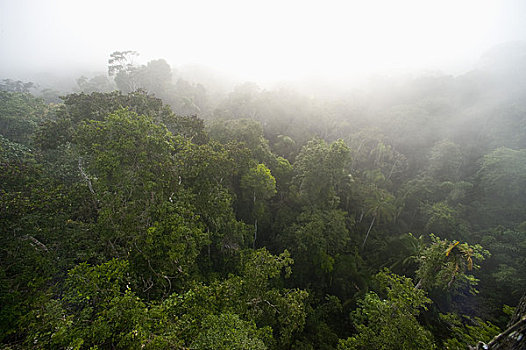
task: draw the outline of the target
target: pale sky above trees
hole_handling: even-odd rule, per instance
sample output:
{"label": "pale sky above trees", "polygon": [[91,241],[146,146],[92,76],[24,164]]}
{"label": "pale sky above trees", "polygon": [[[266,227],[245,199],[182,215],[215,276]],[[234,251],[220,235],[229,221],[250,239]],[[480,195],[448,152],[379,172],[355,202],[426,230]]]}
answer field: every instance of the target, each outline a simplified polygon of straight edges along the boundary
{"label": "pale sky above trees", "polygon": [[424,1],[420,0],[326,1],[248,1],[237,0],[153,1],[0,0],[0,75],[17,79],[19,72],[61,70],[65,68],[104,71],[109,54],[117,50],[134,50],[140,52],[142,63],[154,58],[164,58],[172,65],[199,64],[245,79],[260,81],[321,77],[326,78],[346,78],[364,74],[402,72],[410,70],[440,70],[456,73],[473,66],[484,52],[493,46],[506,42],[526,39],[526,3],[519,0],[462,0]]}

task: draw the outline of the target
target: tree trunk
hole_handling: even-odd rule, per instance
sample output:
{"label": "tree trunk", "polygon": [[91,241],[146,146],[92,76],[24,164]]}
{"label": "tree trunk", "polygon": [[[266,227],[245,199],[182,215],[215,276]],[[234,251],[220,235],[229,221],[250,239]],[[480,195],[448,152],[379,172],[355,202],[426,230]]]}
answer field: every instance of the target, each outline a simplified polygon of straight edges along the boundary
{"label": "tree trunk", "polygon": [[398,160],[395,160],[391,169],[388,177],[387,180],[391,180],[390,179],[393,173]]}
{"label": "tree trunk", "polygon": [[376,217],[377,216],[373,216],[373,220],[372,220],[368,230],[366,234],[366,236],[362,245],[362,250],[363,250],[367,239],[372,228],[374,224]]}
{"label": "tree trunk", "polygon": [[255,219],[254,230],[254,235],[253,248],[254,250],[256,246],[257,232],[257,219]]}
{"label": "tree trunk", "polygon": [[[254,234],[253,249],[255,249],[257,236],[257,216],[255,219],[254,230]],[[253,195],[253,210],[255,213],[256,209],[255,207],[256,199],[256,193],[254,190]]]}
{"label": "tree trunk", "polygon": [[526,292],[521,299],[512,318],[508,324],[508,328],[504,331],[496,336],[487,344],[479,342],[476,347],[469,347],[473,350],[483,349],[494,350],[522,350],[526,349]]}
{"label": "tree trunk", "polygon": [[423,279],[421,278],[418,282],[416,286],[414,287],[415,291],[417,289],[421,289],[422,287]]}

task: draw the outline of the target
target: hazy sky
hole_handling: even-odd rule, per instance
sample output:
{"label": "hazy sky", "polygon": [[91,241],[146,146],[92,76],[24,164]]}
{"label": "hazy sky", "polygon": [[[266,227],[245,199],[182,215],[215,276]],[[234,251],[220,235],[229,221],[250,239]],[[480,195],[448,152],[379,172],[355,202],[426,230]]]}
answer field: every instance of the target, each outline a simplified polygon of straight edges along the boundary
{"label": "hazy sky", "polygon": [[526,39],[526,0],[384,0],[343,1],[273,0],[252,1],[248,0],[126,1],[103,0],[0,0],[0,77],[14,77],[24,71],[42,71],[84,67],[88,70],[104,70],[110,53],[117,50],[135,50],[140,52],[143,61],[163,57],[173,66],[196,63],[233,73],[245,79],[262,80],[284,80],[307,76],[327,78],[374,72],[401,71],[412,69],[458,69],[474,63],[482,53],[495,44]]}

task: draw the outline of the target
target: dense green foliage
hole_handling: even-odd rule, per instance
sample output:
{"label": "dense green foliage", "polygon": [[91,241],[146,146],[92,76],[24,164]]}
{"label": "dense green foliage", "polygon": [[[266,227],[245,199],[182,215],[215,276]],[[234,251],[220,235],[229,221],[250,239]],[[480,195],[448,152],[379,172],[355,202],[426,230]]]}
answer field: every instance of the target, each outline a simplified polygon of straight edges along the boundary
{"label": "dense green foliage", "polygon": [[410,278],[390,274],[386,271],[379,273],[376,277],[379,281],[380,291],[387,294],[382,300],[375,292],[368,292],[363,299],[358,302],[359,306],[351,315],[358,334],[340,342],[338,349],[434,349],[432,335],[419,324],[416,318],[421,309],[426,309],[426,305],[432,301],[425,296],[424,290],[416,289]]}
{"label": "dense green foliage", "polygon": [[[203,86],[172,78],[170,68],[163,59],[135,67],[129,60],[136,52],[112,53],[108,76],[78,79],[82,92],[65,95],[59,103],[50,103],[29,93],[30,85],[5,80],[0,92],[0,343],[10,349],[382,349],[460,349],[478,341],[489,341],[507,322],[509,306],[514,306],[526,288],[526,119],[525,90],[515,89],[505,96],[477,88],[479,81],[505,85],[510,76],[492,68],[455,78],[443,76],[416,79],[405,88],[367,100],[318,101],[287,90],[265,91],[252,84],[241,85],[224,97],[208,98]],[[492,105],[484,109],[475,108],[491,96]]]}

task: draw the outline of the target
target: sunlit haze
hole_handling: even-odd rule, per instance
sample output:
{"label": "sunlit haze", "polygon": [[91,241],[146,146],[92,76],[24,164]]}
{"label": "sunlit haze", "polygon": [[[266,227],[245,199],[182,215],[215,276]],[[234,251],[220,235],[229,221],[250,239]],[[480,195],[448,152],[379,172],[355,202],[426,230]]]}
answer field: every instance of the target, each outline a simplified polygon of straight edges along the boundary
{"label": "sunlit haze", "polygon": [[164,57],[174,68],[188,64],[199,64],[244,79],[259,81],[278,81],[305,78],[345,79],[375,73],[403,72],[409,70],[441,70],[457,72],[476,63],[481,54],[496,44],[525,39],[524,21],[526,5],[520,1],[449,0],[435,1],[410,0],[394,1],[249,1],[243,0],[207,1],[141,1],[2,0],[0,6],[0,74],[13,77],[25,71],[36,72],[67,68],[90,71],[104,71],[109,54],[117,50],[134,50],[139,52],[141,62]]}

